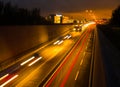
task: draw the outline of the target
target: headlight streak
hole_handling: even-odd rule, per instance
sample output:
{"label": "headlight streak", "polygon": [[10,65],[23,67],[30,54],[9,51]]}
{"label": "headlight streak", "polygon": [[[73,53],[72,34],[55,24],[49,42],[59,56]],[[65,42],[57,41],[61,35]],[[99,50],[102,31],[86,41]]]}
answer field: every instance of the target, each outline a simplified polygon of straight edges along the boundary
{"label": "headlight streak", "polygon": [[7,77],[9,74],[7,74],[3,76],[0,78],[0,81]]}
{"label": "headlight streak", "polygon": [[59,40],[53,43],[55,45],[59,43],[61,41]]}
{"label": "headlight streak", "polygon": [[[5,86],[13,80],[19,76],[20,75],[15,75],[8,80],[2,84],[1,83],[0,87],[4,87]],[[22,66],[29,62],[35,58],[35,56],[32,56],[32,57],[20,64]],[[29,64],[28,66],[31,66],[32,65],[41,59],[43,58],[41,57],[38,58]],[[5,75],[1,77],[0,76],[0,81],[4,79],[10,75],[11,74],[7,74]]]}
{"label": "headlight streak", "polygon": [[43,58],[41,57],[38,58],[29,64],[27,65],[30,66],[31,66],[41,59]]}
{"label": "headlight streak", "polygon": [[24,65],[35,58],[34,56],[29,59],[20,64],[22,67]]}
{"label": "headlight streak", "polygon": [[59,45],[63,43],[63,40],[59,40],[53,43],[55,45]]}
{"label": "headlight streak", "polygon": [[85,23],[84,27],[88,27],[89,25],[96,24],[95,22],[90,22],[86,24]]}
{"label": "headlight streak", "polygon": [[63,43],[63,40],[62,40],[57,44],[59,45]]}
{"label": "headlight streak", "polygon": [[3,87],[13,80],[19,76],[17,75],[14,76],[10,79],[1,85],[0,86],[1,87]]}
{"label": "headlight streak", "polygon": [[77,80],[79,73],[79,71],[77,71],[75,78],[75,80]]}
{"label": "headlight streak", "polygon": [[63,38],[66,39],[70,39],[71,37],[71,35],[67,35]]}

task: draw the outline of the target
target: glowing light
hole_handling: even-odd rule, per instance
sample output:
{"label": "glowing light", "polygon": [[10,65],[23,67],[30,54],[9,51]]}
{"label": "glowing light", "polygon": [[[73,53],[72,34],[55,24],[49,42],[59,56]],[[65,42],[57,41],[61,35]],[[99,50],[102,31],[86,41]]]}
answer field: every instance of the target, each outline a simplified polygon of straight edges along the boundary
{"label": "glowing light", "polygon": [[24,65],[35,58],[34,56],[29,59],[20,64],[22,67]]}
{"label": "glowing light", "polygon": [[85,23],[84,27],[87,27],[93,24],[97,24],[95,22],[91,22],[86,24]]}
{"label": "glowing light", "polygon": [[77,28],[73,28],[74,32],[76,29]]}
{"label": "glowing light", "polygon": [[62,40],[57,44],[59,45],[63,43],[63,40]]}
{"label": "glowing light", "polygon": [[58,44],[60,41],[59,39],[58,41],[54,42],[54,45]]}
{"label": "glowing light", "polygon": [[28,66],[30,66],[34,64],[41,59],[43,58],[41,57],[38,58],[29,64]]}
{"label": "glowing light", "polygon": [[7,75],[2,76],[0,79],[1,80],[2,80],[8,76],[10,74],[5,74]]}
{"label": "glowing light", "polygon": [[70,39],[71,37],[71,35],[69,34],[65,36],[64,39]]}
{"label": "glowing light", "polygon": [[59,45],[63,43],[63,40],[59,40],[55,42],[54,43],[55,46],[56,44]]}
{"label": "glowing light", "polygon": [[56,16],[61,16],[59,17],[63,16],[60,14],[56,14]]}
{"label": "glowing light", "polygon": [[10,79],[1,85],[0,86],[1,87],[3,87],[13,80],[19,76],[17,75],[14,76]]}
{"label": "glowing light", "polygon": [[77,71],[77,73],[75,77],[75,80],[77,80],[79,73],[79,71]]}

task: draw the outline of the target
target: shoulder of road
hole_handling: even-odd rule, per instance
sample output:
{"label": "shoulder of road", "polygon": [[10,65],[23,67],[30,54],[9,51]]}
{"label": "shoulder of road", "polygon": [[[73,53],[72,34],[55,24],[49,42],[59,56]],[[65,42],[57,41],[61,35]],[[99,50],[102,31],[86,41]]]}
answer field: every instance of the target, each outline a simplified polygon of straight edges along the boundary
{"label": "shoulder of road", "polygon": [[103,26],[101,27],[97,27],[98,29],[97,28],[99,42],[100,46],[100,50],[102,55],[102,58],[105,70],[106,78],[107,82],[107,86],[110,87],[120,87],[120,67],[119,69],[120,65],[120,39],[119,41],[120,33],[120,28],[117,27],[116,29],[114,26],[114,28]]}

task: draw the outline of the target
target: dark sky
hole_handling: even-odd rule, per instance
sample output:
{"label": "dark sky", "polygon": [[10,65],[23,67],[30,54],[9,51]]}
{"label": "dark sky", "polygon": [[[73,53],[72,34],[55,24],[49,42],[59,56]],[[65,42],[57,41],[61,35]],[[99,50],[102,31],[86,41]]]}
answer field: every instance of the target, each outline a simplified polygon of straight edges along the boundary
{"label": "dark sky", "polygon": [[14,3],[15,4],[16,4],[21,7],[30,8],[41,8],[41,12],[44,16],[44,14],[55,13],[69,13],[78,12],[82,11],[86,9],[90,9],[94,10],[99,9],[97,10],[101,9],[99,10],[104,9],[110,9],[108,10],[116,8],[120,3],[120,0],[2,0],[5,1],[10,1]]}

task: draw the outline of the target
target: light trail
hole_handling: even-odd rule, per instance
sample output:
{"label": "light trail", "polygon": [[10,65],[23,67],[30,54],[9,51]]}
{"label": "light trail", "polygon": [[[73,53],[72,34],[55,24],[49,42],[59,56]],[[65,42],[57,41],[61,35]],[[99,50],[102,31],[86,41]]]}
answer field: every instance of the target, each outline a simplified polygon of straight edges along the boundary
{"label": "light trail", "polygon": [[75,77],[75,80],[77,80],[79,73],[79,71],[77,71],[77,73]]}
{"label": "light trail", "polygon": [[20,64],[22,67],[24,65],[35,58],[34,56],[29,59]]}
{"label": "light trail", "polygon": [[13,80],[19,76],[17,75],[14,76],[10,79],[1,85],[0,86],[1,87],[3,87],[9,83]]}
{"label": "light trail", "polygon": [[0,81],[7,77],[9,74],[7,74],[3,76],[0,78]]}
{"label": "light trail", "polygon": [[80,63],[81,66],[83,62],[83,58]]}
{"label": "light trail", "polygon": [[86,28],[91,25],[96,24],[95,22],[90,22],[88,23],[83,25],[83,28]]}
{"label": "light trail", "polygon": [[64,87],[66,82],[67,82],[67,81],[69,77],[71,72],[72,72],[74,65],[75,67],[76,62],[78,59],[80,54],[83,49],[85,43],[87,39],[90,32],[91,31],[89,31],[84,40],[81,47],[74,60],[70,67],[70,68],[66,74],[66,75],[61,84],[60,87]]}
{"label": "light trail", "polygon": [[87,34],[88,31],[87,31],[83,34],[82,34],[79,40],[75,45],[68,55],[67,55],[65,59],[61,64],[60,66],[53,75],[47,83],[46,85],[45,83],[45,87],[49,87],[53,81],[60,71],[69,58],[72,54],[80,42],[84,36],[86,34]]}
{"label": "light trail", "polygon": [[41,59],[43,58],[41,57],[38,58],[29,64],[28,66],[31,66],[37,62]]}

